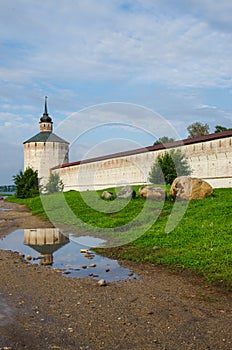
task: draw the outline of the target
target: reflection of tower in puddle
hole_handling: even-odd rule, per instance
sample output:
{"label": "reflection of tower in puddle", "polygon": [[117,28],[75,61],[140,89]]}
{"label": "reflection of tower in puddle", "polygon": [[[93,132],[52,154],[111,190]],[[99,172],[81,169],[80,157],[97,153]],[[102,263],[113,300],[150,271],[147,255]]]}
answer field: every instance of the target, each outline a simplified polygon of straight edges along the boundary
{"label": "reflection of tower in puddle", "polygon": [[32,248],[41,254],[41,261],[40,259],[42,265],[53,265],[53,253],[69,242],[69,238],[60,233],[59,229],[55,228],[40,228],[38,229],[24,229],[24,243]]}

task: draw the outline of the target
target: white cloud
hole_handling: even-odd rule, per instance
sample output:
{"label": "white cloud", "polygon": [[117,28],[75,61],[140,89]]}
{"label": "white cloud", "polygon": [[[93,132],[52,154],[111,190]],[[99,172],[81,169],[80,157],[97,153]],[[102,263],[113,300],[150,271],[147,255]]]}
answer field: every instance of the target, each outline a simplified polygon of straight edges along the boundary
{"label": "white cloud", "polygon": [[[14,6],[19,6],[15,12],[21,19],[11,26],[7,25],[4,34],[9,40],[8,47],[12,46],[17,53],[22,51],[22,33],[25,43],[24,60],[15,60],[17,70],[12,70],[12,67],[2,69],[1,75],[8,80],[14,80],[38,78],[43,79],[47,77],[51,79],[98,79],[135,79],[149,81],[160,80],[170,85],[205,86],[211,86],[219,83],[225,87],[232,82],[223,79],[231,74],[232,65],[230,59],[232,51],[231,32],[221,32],[208,26],[207,21],[185,12],[178,16],[171,17],[164,14],[161,7],[160,13],[154,11],[148,12],[136,10],[130,13],[124,11],[118,7],[116,1],[95,3],[95,1],[72,3],[67,5],[62,2],[57,2],[54,10],[54,1],[49,1],[36,6],[27,4],[27,9],[24,1],[20,1]],[[210,9],[208,1],[204,1],[200,9]],[[14,21],[17,17],[11,12],[10,16]],[[215,5],[211,12],[216,13]],[[6,20],[4,15],[2,26]],[[152,2],[147,2],[148,7]],[[162,5],[158,0],[157,4]],[[29,53],[26,57],[25,52]]]}
{"label": "white cloud", "polygon": [[[43,95],[51,96],[51,113],[58,134],[65,133],[66,124],[63,131],[58,124],[59,120],[65,120],[70,114],[84,107],[103,102],[116,101],[136,103],[153,109],[170,121],[176,133],[184,137],[184,129],[195,120],[210,121],[212,127],[218,119],[228,127],[231,122],[232,108],[229,98],[232,82],[232,24],[231,20],[232,2],[228,0],[177,0],[128,0],[74,1],[50,0],[46,1],[26,0],[10,1],[0,1],[0,123],[4,122],[7,116],[7,124],[4,131],[9,143],[21,142],[38,132],[38,121],[42,113]],[[160,136],[167,135],[169,129],[161,123],[157,130],[151,113],[126,115],[113,110],[96,110],[87,116],[82,111],[74,129],[71,134],[81,133],[101,123],[117,121],[139,126]]]}

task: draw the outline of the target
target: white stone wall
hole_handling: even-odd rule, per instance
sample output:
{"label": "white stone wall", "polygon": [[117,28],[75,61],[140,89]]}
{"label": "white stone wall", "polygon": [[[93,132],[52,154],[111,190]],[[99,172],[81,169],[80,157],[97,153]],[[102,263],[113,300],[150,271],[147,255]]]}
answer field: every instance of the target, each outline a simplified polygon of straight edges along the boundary
{"label": "white stone wall", "polygon": [[[100,189],[118,186],[124,184],[144,184],[148,183],[148,178],[149,172],[158,155],[163,153],[168,150],[158,150],[122,157],[118,157],[111,159],[70,166],[54,170],[52,172],[59,172],[61,178],[65,186],[64,191],[75,190],[83,191],[89,189]],[[180,149],[187,157],[192,170],[191,176],[203,178],[215,188],[232,187],[232,137],[217,139],[176,147]]]}
{"label": "white stone wall", "polygon": [[67,143],[55,142],[30,142],[24,144],[24,171],[29,167],[34,170],[38,170],[38,176],[40,180],[40,185],[46,185],[48,181],[50,174],[50,169],[60,164],[68,162],[68,148],[69,148]]}

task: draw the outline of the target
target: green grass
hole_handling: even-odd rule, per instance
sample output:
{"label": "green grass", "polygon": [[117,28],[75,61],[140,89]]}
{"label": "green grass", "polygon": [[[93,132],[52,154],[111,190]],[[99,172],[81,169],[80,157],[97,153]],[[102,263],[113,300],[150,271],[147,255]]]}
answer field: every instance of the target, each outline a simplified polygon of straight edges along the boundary
{"label": "green grass", "polygon": [[[165,265],[170,268],[181,269],[188,269],[202,276],[209,282],[214,282],[232,289],[232,189],[216,189],[213,196],[200,200],[190,201],[184,214],[178,225],[170,233],[165,229],[168,219],[174,215],[172,209],[177,213],[181,211],[186,203],[180,202],[175,203],[168,197],[164,204],[160,202],[148,201],[138,197],[128,202],[124,201],[104,201],[100,199],[101,190],[97,193],[89,191],[81,194],[75,191],[71,191],[64,194],[59,193],[42,197],[43,206],[39,197],[23,200],[16,199],[12,196],[9,200],[25,204],[30,208],[33,214],[38,215],[44,219],[50,218],[50,220],[58,225],[66,225],[70,232],[80,232],[87,235],[90,231],[92,235],[108,239],[112,246],[118,242],[122,245],[114,248],[98,249],[98,251],[110,257],[132,260],[138,262],[147,262]],[[160,249],[153,249],[154,245]],[[47,209],[45,213],[43,205]],[[134,187],[137,192],[138,187]],[[149,221],[153,225],[148,225]]]}

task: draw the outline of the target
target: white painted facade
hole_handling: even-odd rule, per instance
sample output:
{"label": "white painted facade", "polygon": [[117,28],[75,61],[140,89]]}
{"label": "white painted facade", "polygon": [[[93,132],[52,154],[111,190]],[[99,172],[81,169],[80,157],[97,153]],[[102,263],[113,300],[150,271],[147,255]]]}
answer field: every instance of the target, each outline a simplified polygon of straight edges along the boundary
{"label": "white painted facade", "polygon": [[24,145],[24,170],[30,167],[31,168],[38,171],[38,176],[40,180],[40,185],[45,186],[48,182],[51,171],[51,168],[57,166],[58,164],[62,164],[68,162],[68,156],[69,146],[67,143],[55,142],[26,142]]}

